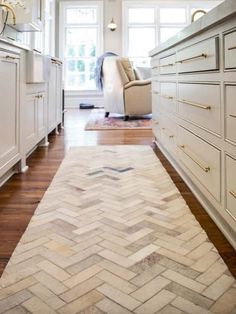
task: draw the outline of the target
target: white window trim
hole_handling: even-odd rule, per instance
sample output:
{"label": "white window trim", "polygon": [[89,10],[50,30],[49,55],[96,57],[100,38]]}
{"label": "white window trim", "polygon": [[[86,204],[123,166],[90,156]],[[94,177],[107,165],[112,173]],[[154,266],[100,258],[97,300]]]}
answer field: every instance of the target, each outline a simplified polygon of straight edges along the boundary
{"label": "white window trim", "polygon": [[[178,25],[177,23],[171,24],[162,24],[158,23],[157,18],[160,20],[159,12],[160,14],[160,8],[172,8],[170,7],[179,8],[183,7],[187,9],[186,24],[179,24],[181,26],[185,27],[191,23],[191,8],[200,8],[202,7],[207,8],[211,8],[213,5],[222,3],[224,0],[214,0],[198,1],[196,4],[196,0],[189,0],[185,1],[181,0],[162,0],[158,1],[146,0],[141,1],[127,0],[123,0],[122,5],[123,26],[122,31],[122,51],[124,56],[128,56],[128,26],[132,25],[128,23],[128,9],[131,8],[149,8],[147,7],[155,8],[155,14],[156,36],[156,45],[158,45],[158,38],[160,38],[160,24],[162,28],[166,26],[171,27],[171,26],[175,27]],[[144,27],[150,25],[150,26],[154,24],[144,24],[144,23],[139,25]]]}
{"label": "white window trim", "polygon": [[[64,30],[65,26],[64,20],[65,22],[65,15],[66,9],[68,6],[73,7],[79,6],[83,6],[86,8],[97,6],[99,11],[99,21],[100,19],[99,27],[99,31],[100,37],[98,41],[99,46],[98,50],[102,53],[104,49],[104,38],[103,25],[104,21],[103,14],[103,0],[97,1],[82,1],[79,0],[75,1],[62,1],[60,2],[59,11],[59,57],[63,62],[64,65],[64,53],[63,48],[65,44],[65,34]],[[68,90],[66,91],[67,95],[81,96],[92,95],[96,95],[100,96],[101,92],[97,90]],[[63,81],[64,79],[64,70],[63,72]],[[73,27],[73,24],[70,25]]]}

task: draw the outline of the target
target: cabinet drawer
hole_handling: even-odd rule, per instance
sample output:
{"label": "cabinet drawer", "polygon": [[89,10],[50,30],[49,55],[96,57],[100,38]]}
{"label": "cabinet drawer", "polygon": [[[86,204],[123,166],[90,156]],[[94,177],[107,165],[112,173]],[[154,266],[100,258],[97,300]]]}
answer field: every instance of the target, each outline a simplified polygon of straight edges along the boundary
{"label": "cabinet drawer", "polygon": [[155,80],[152,80],[152,93],[155,94],[159,93],[159,82]]}
{"label": "cabinet drawer", "polygon": [[160,116],[159,118],[158,114],[154,113],[152,119],[152,130],[155,137],[159,140],[160,138]]}
{"label": "cabinet drawer", "polygon": [[158,64],[159,60],[158,58],[152,58],[151,61],[151,69],[152,77],[157,76],[159,73],[159,68]]}
{"label": "cabinet drawer", "polygon": [[181,73],[195,72],[215,70],[219,69],[219,38],[217,37],[215,38],[211,38],[198,43],[178,51],[177,56],[178,72]]}
{"label": "cabinet drawer", "polygon": [[160,92],[158,100],[158,103],[160,111],[164,112],[168,112],[172,113],[176,112],[176,83],[174,82],[161,82],[160,85]]}
{"label": "cabinet drawer", "polygon": [[221,179],[220,174],[220,151],[182,127],[179,127],[179,158],[185,166],[189,171],[212,195],[217,201],[220,201],[220,183]]}
{"label": "cabinet drawer", "polygon": [[161,137],[161,141],[166,150],[168,150],[170,154],[176,155],[177,151],[177,126],[175,122],[171,118],[167,117],[163,117],[161,121],[160,128]]}
{"label": "cabinet drawer", "polygon": [[160,91],[159,90],[159,82],[155,81],[152,81],[152,109],[153,115],[157,110],[158,112],[158,103]]}
{"label": "cabinet drawer", "polygon": [[229,213],[236,219],[236,160],[228,156],[226,156],[226,208]]}
{"label": "cabinet drawer", "polygon": [[232,69],[236,68],[236,31],[233,32],[228,34],[224,36],[224,55],[225,69]]}
{"label": "cabinet drawer", "polygon": [[226,85],[225,88],[225,95],[226,115],[226,138],[231,141],[236,142],[236,108],[235,104],[236,94],[236,85]]}
{"label": "cabinet drawer", "polygon": [[178,88],[179,91],[178,95],[179,112],[182,117],[187,120],[191,121],[199,126],[209,130],[218,134],[222,133],[221,132],[220,109],[220,85],[209,84],[183,83],[179,83]]}
{"label": "cabinet drawer", "polygon": [[159,67],[159,71],[161,75],[166,74],[172,74],[176,73],[176,54],[174,54],[169,56],[161,58],[160,61]]}

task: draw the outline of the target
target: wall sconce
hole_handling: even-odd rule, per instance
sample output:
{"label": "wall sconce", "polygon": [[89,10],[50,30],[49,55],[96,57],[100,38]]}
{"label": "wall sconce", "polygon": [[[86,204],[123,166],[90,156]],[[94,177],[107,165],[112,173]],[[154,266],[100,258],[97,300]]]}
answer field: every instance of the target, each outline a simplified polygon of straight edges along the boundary
{"label": "wall sconce", "polygon": [[112,18],[111,21],[107,26],[111,31],[115,31],[117,27],[117,25],[114,21],[114,18]]}

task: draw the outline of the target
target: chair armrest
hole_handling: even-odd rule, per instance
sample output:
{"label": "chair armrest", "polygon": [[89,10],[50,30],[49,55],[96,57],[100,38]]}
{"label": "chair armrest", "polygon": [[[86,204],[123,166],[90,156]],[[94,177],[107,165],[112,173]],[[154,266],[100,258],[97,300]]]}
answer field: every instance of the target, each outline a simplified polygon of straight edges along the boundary
{"label": "chair armrest", "polygon": [[141,86],[150,85],[151,83],[151,79],[146,79],[148,80],[135,80],[128,83],[123,87],[126,89],[137,86]]}

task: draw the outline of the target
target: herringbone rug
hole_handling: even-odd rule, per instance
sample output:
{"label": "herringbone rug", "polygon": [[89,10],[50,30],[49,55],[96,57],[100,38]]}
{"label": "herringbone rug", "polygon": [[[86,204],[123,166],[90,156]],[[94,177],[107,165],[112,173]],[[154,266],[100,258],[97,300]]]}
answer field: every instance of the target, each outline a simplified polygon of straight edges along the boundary
{"label": "herringbone rug", "polygon": [[216,250],[196,220],[168,175],[150,148],[146,146],[98,146],[72,149],[66,157],[52,183],[38,207],[26,231],[12,256],[0,281],[0,313],[17,314],[26,313],[49,314],[53,313],[68,314],[78,313],[95,314],[103,313],[120,314],[132,313],[143,314],[160,313],[164,314],[181,313],[197,314],[210,313],[236,313],[236,283]]}

